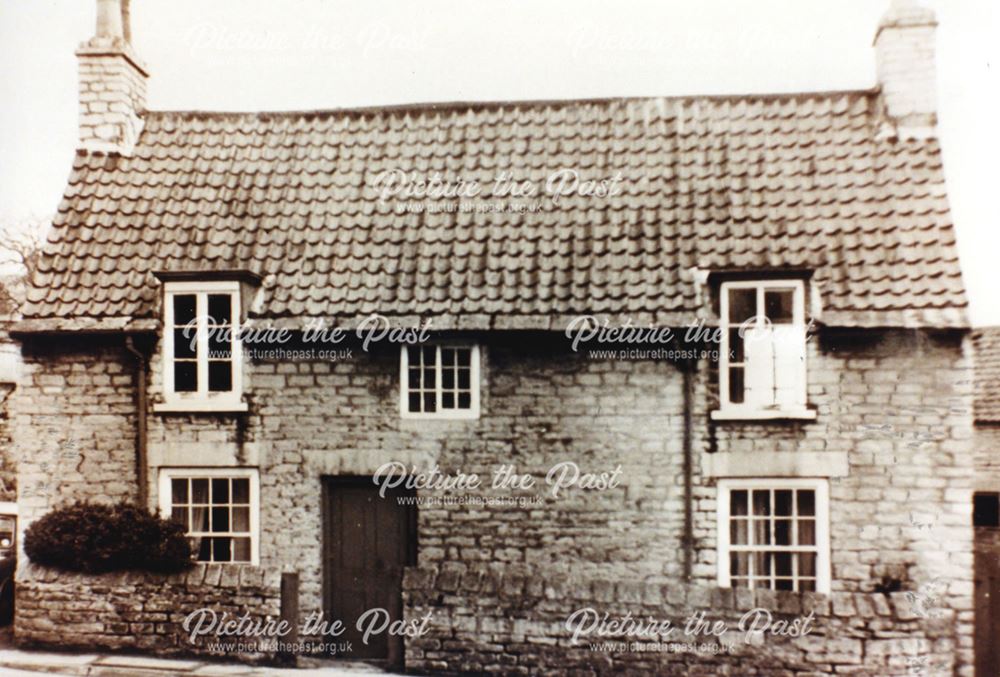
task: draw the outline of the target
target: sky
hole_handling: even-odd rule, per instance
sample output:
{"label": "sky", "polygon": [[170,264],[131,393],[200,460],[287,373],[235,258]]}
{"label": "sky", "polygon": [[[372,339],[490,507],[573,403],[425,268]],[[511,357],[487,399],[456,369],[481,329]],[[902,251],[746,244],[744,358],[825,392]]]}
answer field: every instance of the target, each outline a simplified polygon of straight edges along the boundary
{"label": "sky", "polygon": [[[243,110],[294,110],[418,102],[764,93],[869,88],[876,84],[872,38],[889,0],[428,0],[170,0],[133,0],[133,44],[150,71],[150,109]],[[97,0],[0,0],[0,219],[17,221],[51,215],[57,207],[76,147],[77,95],[75,47],[93,34]],[[924,0],[938,13],[938,77],[940,134],[951,203],[974,325],[1000,324],[1000,267],[994,261],[1000,249],[1000,204],[995,163],[1000,156],[1000,78],[994,66],[1000,53],[1000,8],[994,0]]]}

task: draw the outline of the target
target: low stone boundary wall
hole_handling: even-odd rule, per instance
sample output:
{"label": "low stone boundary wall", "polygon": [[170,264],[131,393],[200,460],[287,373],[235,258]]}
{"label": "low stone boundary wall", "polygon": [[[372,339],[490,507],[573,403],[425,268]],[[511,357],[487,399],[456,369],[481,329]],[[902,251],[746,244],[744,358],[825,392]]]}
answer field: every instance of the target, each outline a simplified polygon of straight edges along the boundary
{"label": "low stone boundary wall", "polygon": [[[431,614],[426,635],[406,640],[406,666],[417,672],[568,675],[631,674],[694,676],[739,675],[808,676],[846,674],[878,677],[924,675],[928,677],[969,674],[969,668],[957,666],[958,624],[955,610],[934,607],[933,602],[913,593],[825,595],[687,585],[667,580],[638,582],[584,579],[561,572],[503,571],[493,568],[409,568],[404,579],[404,605],[409,619]],[[628,636],[610,623],[630,618],[673,622],[674,632],[658,643],[653,636]],[[582,634],[575,642],[566,620],[583,609],[592,609],[598,618],[605,618],[606,633]],[[721,635],[684,635],[685,621],[700,611],[709,628],[722,621],[727,628]],[[786,633],[747,634],[739,625],[749,611],[743,626],[749,630],[754,619],[770,620],[772,628]],[[573,627],[598,627],[593,616],[576,616],[590,621]]]}
{"label": "low stone boundary wall", "polygon": [[248,613],[252,618],[277,617],[281,608],[278,575],[265,577],[263,568],[246,565],[199,564],[183,574],[166,575],[138,572],[125,572],[91,575],[64,572],[29,564],[19,567],[16,584],[15,637],[18,646],[150,651],[160,655],[188,654],[266,656],[267,652],[243,651],[210,645],[226,641],[201,637],[197,643],[190,642],[182,624],[188,614],[201,608],[238,617]]}

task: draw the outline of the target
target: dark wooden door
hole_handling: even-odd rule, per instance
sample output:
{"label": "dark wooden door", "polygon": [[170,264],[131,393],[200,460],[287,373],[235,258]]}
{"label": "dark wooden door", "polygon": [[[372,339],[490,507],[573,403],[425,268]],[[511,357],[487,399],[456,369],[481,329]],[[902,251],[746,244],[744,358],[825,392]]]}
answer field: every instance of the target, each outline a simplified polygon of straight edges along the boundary
{"label": "dark wooden door", "polygon": [[358,479],[328,478],[324,483],[324,614],[326,621],[341,620],[346,630],[335,642],[343,647],[350,643],[351,649],[341,654],[344,658],[385,660],[392,665],[402,665],[404,640],[384,632],[370,637],[367,645],[362,643],[362,634],[357,627],[358,617],[372,609],[386,609],[392,622],[402,617],[401,585],[404,566],[416,564],[416,506],[401,504],[399,498],[416,496],[411,490],[387,490],[383,499],[371,478]]}
{"label": "dark wooden door", "polygon": [[977,677],[997,677],[1000,673],[1000,529],[978,527],[976,531],[975,570],[975,638],[976,672]]}

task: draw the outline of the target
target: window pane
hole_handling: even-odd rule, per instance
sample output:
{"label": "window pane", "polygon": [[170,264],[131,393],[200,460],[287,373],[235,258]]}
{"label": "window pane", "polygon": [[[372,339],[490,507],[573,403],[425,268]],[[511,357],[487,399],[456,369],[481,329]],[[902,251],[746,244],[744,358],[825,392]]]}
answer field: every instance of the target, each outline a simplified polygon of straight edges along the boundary
{"label": "window pane", "polygon": [[471,372],[467,369],[460,369],[458,372],[458,385],[459,389],[467,390],[470,389],[471,383]]}
{"label": "window pane", "polygon": [[209,524],[209,511],[207,507],[201,506],[196,506],[191,508],[191,520],[190,533],[204,533],[210,531]]}
{"label": "window pane", "polygon": [[457,349],[457,366],[471,369],[472,350],[470,349]]}
{"label": "window pane", "polygon": [[207,504],[209,496],[208,491],[208,479],[201,478],[191,480],[192,496],[192,503],[197,504]]}
{"label": "window pane", "polygon": [[186,532],[189,531],[188,516],[188,508],[183,506],[181,507],[173,507],[171,513],[171,520],[184,526]]}
{"label": "window pane", "polygon": [[208,343],[209,357],[215,359],[230,359],[232,352],[232,333],[230,329],[226,328],[214,328],[208,330]]}
{"label": "window pane", "polygon": [[734,545],[744,545],[748,544],[748,524],[747,520],[741,519],[735,519],[731,521],[730,528],[730,542]]}
{"label": "window pane", "polygon": [[173,322],[175,326],[179,325],[183,326],[194,320],[196,315],[196,296],[192,294],[173,295]]}
{"label": "window pane", "polygon": [[209,323],[217,325],[227,325],[232,324],[232,304],[231,295],[227,294],[210,294],[208,297],[208,307]]}
{"label": "window pane", "polygon": [[213,392],[227,392],[232,390],[232,361],[211,361],[208,366],[209,376],[209,390]]}
{"label": "window pane", "polygon": [[815,494],[814,490],[800,490],[797,491],[797,501],[798,515],[803,516],[811,516],[815,515]]}
{"label": "window pane", "polygon": [[192,392],[197,391],[197,366],[195,362],[186,361],[188,362],[174,362],[174,392]]}
{"label": "window pane", "polygon": [[423,412],[436,412],[436,400],[434,392],[428,392],[423,394]]}
{"label": "window pane", "polygon": [[737,576],[746,577],[749,572],[749,553],[741,552],[743,553],[732,553],[730,556],[730,571],[732,576]]}
{"label": "window pane", "polygon": [[792,576],[792,561],[793,553],[785,552],[779,552],[774,554],[775,573],[777,576],[788,577]]}
{"label": "window pane", "polygon": [[228,478],[214,478],[211,482],[212,495],[212,504],[229,503],[229,482]]}
{"label": "window pane", "polygon": [[774,589],[779,590],[790,591],[794,589],[794,581],[790,578],[785,579],[780,579],[776,580]]}
{"label": "window pane", "polygon": [[431,389],[436,387],[436,370],[432,367],[428,368],[425,368],[423,375],[424,379],[423,383],[425,389]]}
{"label": "window pane", "polygon": [[740,336],[740,329],[730,329],[728,334],[729,340],[729,348],[730,352],[729,359],[731,363],[741,363],[745,361],[744,338]]}
{"label": "window pane", "polygon": [[211,539],[213,543],[212,551],[213,561],[220,562],[227,562],[232,560],[231,553],[231,539],[226,537],[216,537]]}
{"label": "window pane", "polygon": [[799,580],[799,591],[808,591],[812,592],[816,590],[816,584],[815,580]]}
{"label": "window pane", "polygon": [[233,538],[233,561],[244,562],[249,562],[251,559],[251,555],[250,538]]}
{"label": "window pane", "polygon": [[418,368],[410,367],[408,370],[408,388],[412,390],[416,390],[421,388],[421,378],[420,380],[421,370]]}
{"label": "window pane", "polygon": [[196,355],[196,343],[197,333],[193,327],[191,328],[175,328],[173,331],[173,356],[176,358],[194,358]]}
{"label": "window pane", "polygon": [[442,370],[442,388],[447,390],[455,388],[455,370],[452,368],[446,368]]}
{"label": "window pane", "polygon": [[780,545],[792,545],[792,524],[791,520],[776,520],[774,524],[774,532],[775,544]]}
{"label": "window pane", "polygon": [[419,367],[420,363],[420,359],[421,349],[418,347],[408,347],[407,350],[408,366],[413,367]]}
{"label": "window pane", "polygon": [[753,520],[753,531],[754,543],[758,545],[768,545],[772,544],[771,535],[771,524],[769,520],[759,520]]}
{"label": "window pane", "polygon": [[771,514],[770,507],[770,491],[765,489],[766,490],[753,490],[753,515],[758,516],[768,516]]}
{"label": "window pane", "polygon": [[455,396],[453,392],[442,392],[442,409],[455,409]]}
{"label": "window pane", "polygon": [[798,522],[798,545],[816,545],[815,521],[811,519],[800,519]]}
{"label": "window pane", "polygon": [[214,532],[226,532],[230,531],[229,508],[225,507],[212,507],[212,517],[211,530]]}
{"label": "window pane", "polygon": [[442,348],[441,355],[442,365],[454,366],[456,362],[456,350],[449,348]]}
{"label": "window pane", "polygon": [[471,409],[471,394],[468,392],[460,392],[458,395],[458,409],[466,410]]}
{"label": "window pane", "polygon": [[816,553],[798,553],[799,563],[799,575],[812,578],[816,577]]}
{"label": "window pane", "polygon": [[250,500],[249,485],[250,483],[248,478],[234,478],[232,481],[233,503],[238,504],[249,504]]}
{"label": "window pane", "polygon": [[408,397],[408,411],[413,412],[419,412],[422,410],[420,408],[421,398],[420,394],[416,392],[411,392]]}
{"label": "window pane", "polygon": [[212,557],[211,558],[212,553],[211,549],[212,545],[212,538],[201,538],[198,550],[197,561],[211,561]]}
{"label": "window pane", "polygon": [[744,402],[745,393],[744,372],[744,367],[731,367],[729,370],[729,402],[735,404],[739,404]]}
{"label": "window pane", "polygon": [[772,324],[793,322],[794,296],[794,289],[776,289],[774,290],[765,290],[764,294],[765,302],[765,314]]}
{"label": "window pane", "polygon": [[731,492],[730,501],[730,515],[747,515],[747,490],[735,490]]}
{"label": "window pane", "polygon": [[756,552],[753,559],[754,575],[760,577],[770,576],[773,573],[772,568],[773,563],[772,558],[772,554],[769,552]]}
{"label": "window pane", "polygon": [[175,478],[171,480],[171,495],[173,504],[183,504],[188,502],[188,481],[186,478],[182,479]]}
{"label": "window pane", "polygon": [[729,289],[729,323],[738,325],[756,316],[756,288],[751,288],[747,289]]}
{"label": "window pane", "polygon": [[775,502],[775,514],[779,516],[792,516],[792,496],[793,492],[790,490],[776,490],[774,494]]}
{"label": "window pane", "polygon": [[237,532],[249,532],[249,508],[232,508],[232,531]]}

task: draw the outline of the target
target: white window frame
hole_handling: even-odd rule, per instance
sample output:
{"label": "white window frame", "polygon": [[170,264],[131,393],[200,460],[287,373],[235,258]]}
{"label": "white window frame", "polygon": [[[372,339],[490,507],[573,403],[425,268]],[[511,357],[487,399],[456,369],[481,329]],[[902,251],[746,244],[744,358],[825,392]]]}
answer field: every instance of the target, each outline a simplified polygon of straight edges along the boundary
{"label": "white window frame", "polygon": [[[759,327],[764,319],[760,313],[764,305],[764,291],[776,289],[793,289],[793,308],[792,325],[801,329],[804,338],[806,333],[805,310],[805,288],[803,279],[767,279],[763,280],[747,280],[723,282],[720,286],[720,317],[719,392],[719,409],[711,413],[713,420],[805,419],[816,419],[816,410],[808,408],[805,399],[794,406],[769,406],[761,407],[745,403],[733,403],[729,402],[730,380],[730,348],[729,329],[740,326],[729,323],[729,291],[735,289],[755,289],[757,314],[755,322]],[[803,388],[805,389],[808,377],[808,364],[803,364],[802,370]],[[744,379],[748,371],[744,368]]]}
{"label": "white window frame", "polygon": [[[415,346],[405,345],[401,347],[400,360],[400,395],[399,404],[400,416],[405,419],[467,420],[480,418],[480,399],[481,383],[480,352],[479,345],[474,343],[444,342],[445,343],[420,344]],[[408,405],[409,386],[408,377],[408,351],[410,347],[423,348],[435,348],[436,380],[435,378],[437,404],[435,412],[410,412]],[[441,405],[442,386],[441,371],[441,350],[448,348],[471,350],[470,361],[470,382],[471,396],[469,409],[458,409],[442,410]]]}
{"label": "white window frame", "polygon": [[[730,556],[731,552],[730,531],[730,500],[732,491],[762,489],[778,490],[787,489],[810,489],[815,491],[816,592],[830,594],[831,588],[829,498],[829,480],[821,478],[755,478],[751,479],[722,479],[717,482],[717,579],[719,587],[730,588]],[[775,552],[784,548],[797,552],[803,550],[803,546],[767,546],[760,549]],[[752,499],[748,496],[749,506],[752,511]]]}
{"label": "white window frame", "polygon": [[170,519],[172,511],[172,493],[171,480],[176,479],[205,478],[249,478],[250,491],[249,532],[251,543],[251,557],[249,562],[216,562],[225,565],[259,565],[260,533],[259,523],[260,503],[259,472],[257,468],[223,467],[191,467],[175,468],[160,468],[159,479],[159,506],[161,517]]}
{"label": "white window frame", "polygon": [[[164,401],[155,407],[155,411],[247,411],[247,404],[242,400],[243,390],[243,357],[240,336],[241,326],[241,308],[240,285],[239,281],[177,281],[164,283],[164,307],[162,368]],[[212,392],[208,390],[208,370],[207,297],[211,294],[230,294],[233,338],[232,380],[233,388],[230,392]],[[196,349],[199,390],[191,392],[174,392],[174,307],[173,298],[178,295],[196,295]]]}

